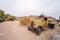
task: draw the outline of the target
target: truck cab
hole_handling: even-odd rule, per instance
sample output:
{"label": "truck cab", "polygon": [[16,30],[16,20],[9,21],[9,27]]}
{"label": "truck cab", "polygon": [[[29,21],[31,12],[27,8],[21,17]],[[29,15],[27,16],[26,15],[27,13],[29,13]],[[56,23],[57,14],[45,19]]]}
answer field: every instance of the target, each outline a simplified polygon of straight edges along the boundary
{"label": "truck cab", "polygon": [[45,17],[43,18],[34,20],[34,24],[38,26],[42,26],[40,27],[44,28],[48,26],[48,21],[47,17]]}
{"label": "truck cab", "polygon": [[43,17],[42,19],[37,19],[33,21],[32,20],[28,26],[28,30],[36,31],[34,32],[38,35],[40,35],[42,30],[47,28],[48,27],[54,29],[54,24],[48,23],[48,21],[47,17]]}

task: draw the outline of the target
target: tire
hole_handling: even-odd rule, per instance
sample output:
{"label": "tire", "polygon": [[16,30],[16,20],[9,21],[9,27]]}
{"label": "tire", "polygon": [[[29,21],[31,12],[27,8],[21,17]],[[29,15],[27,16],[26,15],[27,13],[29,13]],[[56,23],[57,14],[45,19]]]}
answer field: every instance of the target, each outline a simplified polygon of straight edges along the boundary
{"label": "tire", "polygon": [[39,26],[38,27],[36,30],[36,35],[40,35],[41,34],[42,28],[43,27]]}
{"label": "tire", "polygon": [[54,29],[55,27],[55,25],[50,23],[48,25],[49,28]]}
{"label": "tire", "polygon": [[53,23],[51,27],[53,30],[55,27],[55,25]]}

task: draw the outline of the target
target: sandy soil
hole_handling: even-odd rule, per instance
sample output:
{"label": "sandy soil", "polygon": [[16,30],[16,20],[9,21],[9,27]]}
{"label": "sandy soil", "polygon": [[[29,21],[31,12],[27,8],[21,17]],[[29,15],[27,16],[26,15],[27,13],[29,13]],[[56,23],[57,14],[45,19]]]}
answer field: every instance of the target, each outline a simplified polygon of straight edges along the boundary
{"label": "sandy soil", "polygon": [[0,40],[49,40],[51,35],[51,34],[56,33],[59,31],[60,31],[60,28],[56,26],[56,28],[54,29],[47,29],[43,31],[42,31],[41,35],[37,36],[36,34],[32,32],[27,29],[27,26],[25,26],[19,25],[21,24],[17,21],[10,21],[6,22],[0,23]]}

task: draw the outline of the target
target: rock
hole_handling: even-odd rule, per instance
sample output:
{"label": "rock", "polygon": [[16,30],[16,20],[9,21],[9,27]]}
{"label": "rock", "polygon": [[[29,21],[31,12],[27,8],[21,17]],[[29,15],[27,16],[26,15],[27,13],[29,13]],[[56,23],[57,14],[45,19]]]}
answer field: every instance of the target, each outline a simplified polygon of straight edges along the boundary
{"label": "rock", "polygon": [[52,34],[50,40],[60,40],[60,35],[58,34]]}

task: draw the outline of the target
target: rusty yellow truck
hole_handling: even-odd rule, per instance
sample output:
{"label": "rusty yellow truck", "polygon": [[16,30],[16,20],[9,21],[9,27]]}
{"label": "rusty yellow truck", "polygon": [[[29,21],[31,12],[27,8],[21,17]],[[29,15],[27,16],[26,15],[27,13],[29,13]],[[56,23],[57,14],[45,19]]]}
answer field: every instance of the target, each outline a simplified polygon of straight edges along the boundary
{"label": "rusty yellow truck", "polygon": [[33,31],[38,35],[40,35],[42,30],[48,27],[49,28],[54,29],[55,27],[55,25],[51,23],[48,22],[48,18],[46,17],[44,17],[40,19],[36,19],[30,22],[28,26],[28,30],[32,30]]}

